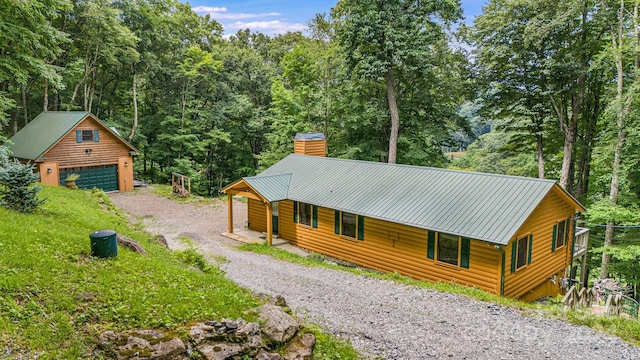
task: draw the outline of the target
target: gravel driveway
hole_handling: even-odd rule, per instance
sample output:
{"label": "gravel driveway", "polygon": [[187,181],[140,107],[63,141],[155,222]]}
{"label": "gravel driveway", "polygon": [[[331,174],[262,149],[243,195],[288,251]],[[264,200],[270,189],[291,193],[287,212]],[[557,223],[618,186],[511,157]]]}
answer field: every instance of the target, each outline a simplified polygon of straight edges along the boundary
{"label": "gravel driveway", "polygon": [[[227,230],[226,204],[221,201],[213,205],[179,204],[153,194],[147,188],[135,192],[111,194],[116,205],[144,223],[148,231],[165,235],[172,249],[185,246],[175,237],[184,236],[191,238],[201,251],[212,256],[221,255],[230,260],[221,266],[230,279],[247,288],[274,296],[281,293],[299,317],[321,325],[334,334],[348,338],[368,358],[391,359],[640,359],[640,348],[627,345],[618,338],[605,335],[586,327],[572,325],[561,321],[526,315],[518,311],[452,294],[444,293],[320,267],[308,267],[276,260],[268,256],[239,251],[233,247],[239,243],[218,234]],[[234,219],[236,227],[241,227],[246,219],[246,205],[237,201],[234,205]]]}

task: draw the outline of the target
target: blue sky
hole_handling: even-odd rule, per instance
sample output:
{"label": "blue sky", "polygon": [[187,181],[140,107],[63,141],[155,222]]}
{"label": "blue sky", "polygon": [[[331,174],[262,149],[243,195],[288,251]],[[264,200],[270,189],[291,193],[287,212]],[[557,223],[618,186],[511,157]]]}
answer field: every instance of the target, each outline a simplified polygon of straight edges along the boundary
{"label": "blue sky", "polygon": [[[270,35],[280,34],[289,31],[304,31],[308,20],[312,19],[316,13],[329,13],[331,8],[336,4],[337,0],[299,0],[295,1],[287,0],[191,0],[189,2],[194,10],[199,14],[203,15],[209,13],[215,19],[223,25],[226,35],[234,34],[240,29],[248,28],[255,32],[260,32]],[[475,15],[480,14],[485,0],[461,0],[467,23],[471,23]]]}

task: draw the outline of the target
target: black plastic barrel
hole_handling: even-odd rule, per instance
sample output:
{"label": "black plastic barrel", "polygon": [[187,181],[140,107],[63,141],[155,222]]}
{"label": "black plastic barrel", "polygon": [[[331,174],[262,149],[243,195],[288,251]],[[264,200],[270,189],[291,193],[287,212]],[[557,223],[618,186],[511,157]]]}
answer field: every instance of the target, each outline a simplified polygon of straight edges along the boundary
{"label": "black plastic barrel", "polygon": [[117,244],[117,235],[116,231],[112,230],[100,230],[94,232],[90,234],[91,247],[91,255],[96,257],[105,258],[116,257],[118,253]]}

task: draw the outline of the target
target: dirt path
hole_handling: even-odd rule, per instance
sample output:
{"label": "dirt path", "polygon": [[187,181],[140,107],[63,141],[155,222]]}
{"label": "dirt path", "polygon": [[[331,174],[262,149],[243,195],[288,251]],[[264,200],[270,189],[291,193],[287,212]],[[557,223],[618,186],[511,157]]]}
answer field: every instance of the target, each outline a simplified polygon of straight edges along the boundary
{"label": "dirt path", "polygon": [[[640,359],[640,348],[625,344],[620,339],[560,321],[525,315],[515,310],[454,295],[319,267],[308,267],[276,260],[267,256],[235,250],[238,243],[219,234],[227,230],[226,204],[221,201],[211,205],[179,204],[151,193],[148,189],[129,193],[116,193],[111,196],[117,206],[132,215],[132,219],[142,221],[148,231],[165,235],[171,248],[185,247],[177,238],[182,235],[191,238],[200,250],[211,257],[223,256],[229,261],[220,266],[232,280],[247,288],[274,296],[280,294],[284,296],[293,310],[301,317],[321,325],[334,334],[347,337],[369,358],[396,359]],[[246,205],[237,201],[234,205],[234,220],[240,228],[246,220]]]}

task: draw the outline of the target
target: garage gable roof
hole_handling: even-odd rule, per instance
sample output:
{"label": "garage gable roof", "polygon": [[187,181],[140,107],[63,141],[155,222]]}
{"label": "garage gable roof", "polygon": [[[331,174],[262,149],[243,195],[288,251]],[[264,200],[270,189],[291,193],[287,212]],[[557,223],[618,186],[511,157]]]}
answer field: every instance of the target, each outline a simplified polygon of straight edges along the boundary
{"label": "garage gable roof", "polygon": [[89,112],[83,111],[67,111],[69,112],[48,111],[40,114],[11,138],[13,144],[9,145],[9,149],[14,157],[28,160],[40,160],[48,150],[66,135],[82,121],[89,116],[91,116],[104,126],[104,129],[112,133],[133,151],[138,152],[135,148],[113,131],[106,126],[98,119]]}
{"label": "garage gable roof", "polygon": [[286,197],[288,199],[425,229],[449,233],[502,245],[506,245],[546,195],[556,186],[577,211],[584,211],[583,207],[554,181],[550,180],[393,164],[299,155],[289,155],[253,179],[291,174]]}

